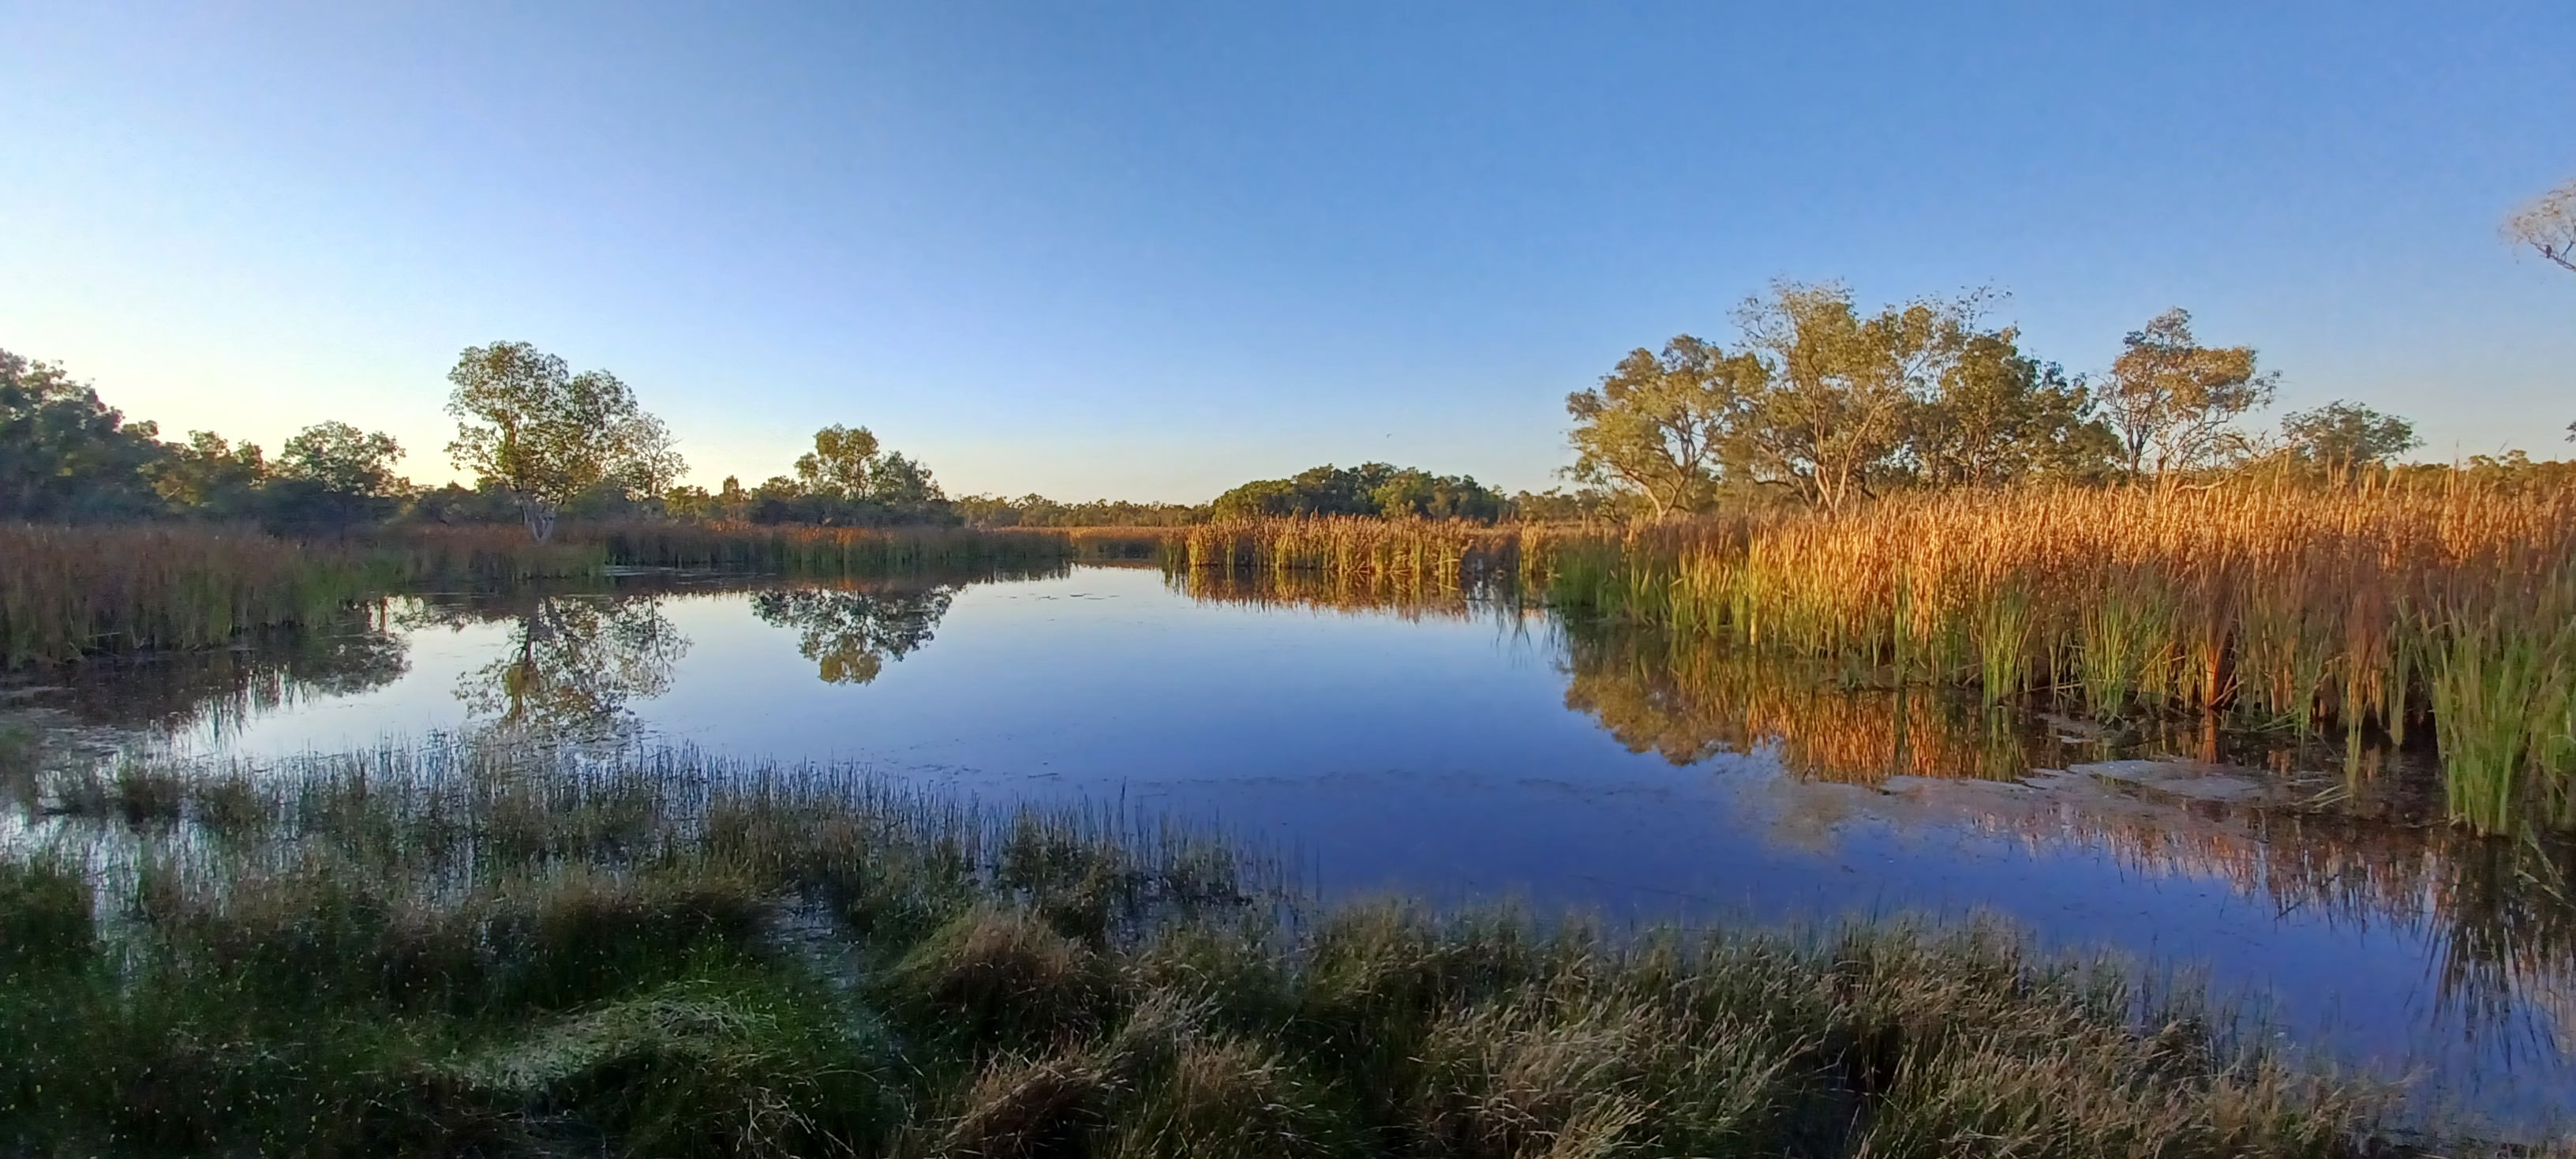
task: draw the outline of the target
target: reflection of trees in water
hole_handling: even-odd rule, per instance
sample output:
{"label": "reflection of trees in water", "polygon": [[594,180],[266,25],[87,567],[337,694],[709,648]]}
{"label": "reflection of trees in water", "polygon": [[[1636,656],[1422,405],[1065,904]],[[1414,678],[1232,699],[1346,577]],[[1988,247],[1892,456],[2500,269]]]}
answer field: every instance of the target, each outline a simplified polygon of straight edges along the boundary
{"label": "reflection of trees in water", "polygon": [[1772,751],[1793,774],[1821,780],[1875,785],[1897,775],[2010,780],[2037,764],[2063,764],[2069,745],[2037,721],[1924,691],[1845,688],[1827,672],[1657,633],[1575,625],[1566,628],[1567,707],[1590,715],[1632,752],[1656,752],[1680,766],[1730,752]]}
{"label": "reflection of trees in water", "polygon": [[602,739],[632,727],[629,701],[655,698],[668,690],[673,669],[690,642],[662,612],[658,596],[614,597],[547,593],[532,596],[518,607],[504,654],[459,678],[456,695],[470,712],[505,727],[573,739]]}
{"label": "reflection of trees in water", "polygon": [[[2391,925],[2415,931],[2432,944],[2439,1016],[2459,1018],[2471,1033],[2511,1024],[2519,1001],[2540,1014],[2563,1052],[2576,1052],[2576,846],[2560,834],[2490,839],[2436,824],[2409,824],[2409,763],[2379,749],[2352,754],[2310,738],[2243,732],[2205,715],[2133,722],[2115,731],[1928,692],[1843,687],[1837,675],[1655,634],[1579,625],[1566,630],[1567,706],[1591,715],[1626,747],[1688,765],[1727,752],[1767,751],[1802,778],[1875,786],[1899,775],[1941,779],[2017,780],[2030,772],[2130,756],[2163,755],[2286,771],[2351,760],[2335,799],[2304,804],[2184,802],[2115,782],[2079,782],[2065,789],[1944,792],[1918,798],[1939,814],[2042,852],[2075,847],[2102,851],[2136,873],[2224,881],[2236,892],[2348,926]],[[2432,770],[2411,765],[2413,780],[2426,780]]]}
{"label": "reflection of trees in water", "polygon": [[958,588],[940,585],[915,589],[858,589],[796,588],[761,591],[751,596],[751,610],[765,623],[798,631],[800,655],[817,664],[819,678],[830,684],[865,684],[879,676],[886,661],[899,659],[931,642],[936,624],[946,614]]}
{"label": "reflection of trees in water", "polygon": [[2025,705],[1991,706],[1954,689],[1874,686],[1870,674],[1768,656],[1711,640],[1598,624],[1566,624],[1565,632],[1566,705],[1591,716],[1631,751],[1658,753],[1683,766],[1727,752],[1770,751],[1789,772],[1809,779],[1875,785],[1897,776],[2015,780],[2030,770],[2136,756],[2160,756],[2286,772],[2343,766],[2352,774],[2340,791],[2355,807],[2387,811],[2421,795],[2388,770],[2412,759],[2375,746],[2357,750],[2329,745],[2314,735],[2236,727],[2213,713],[2144,715],[2108,724],[2039,712]]}
{"label": "reflection of trees in water", "polygon": [[1261,607],[1313,608],[1355,612],[1391,612],[1408,619],[1438,618],[1463,619],[1512,605],[1507,584],[1496,578],[1456,585],[1413,573],[1401,575],[1371,572],[1202,567],[1166,570],[1167,586],[1198,601]]}
{"label": "reflection of trees in water", "polygon": [[177,652],[88,661],[67,670],[65,683],[73,716],[86,723],[122,728],[147,728],[174,734],[204,725],[224,733],[251,716],[309,698],[353,695],[389,684],[408,671],[407,643],[387,630],[380,607],[370,605],[320,627],[263,632],[245,646],[198,652]]}

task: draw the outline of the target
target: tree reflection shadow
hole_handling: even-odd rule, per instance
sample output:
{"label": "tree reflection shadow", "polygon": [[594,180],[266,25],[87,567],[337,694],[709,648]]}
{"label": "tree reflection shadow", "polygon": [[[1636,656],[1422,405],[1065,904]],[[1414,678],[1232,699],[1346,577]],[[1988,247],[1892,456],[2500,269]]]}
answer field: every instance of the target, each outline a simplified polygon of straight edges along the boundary
{"label": "tree reflection shadow", "polygon": [[2438,772],[2426,754],[2336,744],[2311,736],[2238,728],[2207,714],[2129,720],[2116,729],[2022,707],[2002,708],[1934,691],[1855,686],[1847,675],[1613,625],[1571,624],[1564,627],[1567,706],[1591,716],[1626,748],[1688,766],[1727,753],[1763,753],[1796,778],[1888,789],[1893,780],[2020,782],[2038,770],[2111,769],[2094,763],[2154,757],[2182,767],[2220,766],[2306,775],[2250,778],[2271,788],[2237,801],[2187,797],[2118,776],[2057,774],[2048,787],[1949,785],[1889,797],[1889,814],[1964,826],[2032,847],[2094,849],[2144,877],[2188,876],[2346,927],[2396,927],[2424,938],[2437,988],[2433,1019],[2455,1019],[2469,1037],[2499,1034],[2506,1055],[2536,1038],[2563,1056],[2576,1056],[2576,848],[2565,833],[2528,832],[2508,839],[2478,835],[2427,819]]}
{"label": "tree reflection shadow", "polygon": [[668,690],[674,667],[689,649],[689,640],[663,613],[658,595],[615,596],[547,593],[533,596],[518,609],[501,656],[460,676],[455,694],[471,713],[501,727],[570,740],[593,741],[614,738],[635,727],[628,702],[660,696]]}
{"label": "tree reflection shadow", "polygon": [[70,714],[85,724],[176,733],[205,726],[222,735],[251,717],[310,698],[354,695],[391,684],[409,670],[408,643],[389,629],[382,605],[369,603],[329,623],[302,630],[267,632],[240,646],[210,651],[155,654],[86,662],[63,670]]}
{"label": "tree reflection shadow", "polygon": [[930,643],[936,625],[949,609],[958,588],[953,585],[936,585],[923,588],[790,588],[757,592],[751,596],[751,609],[762,622],[799,632],[799,654],[818,665],[818,678],[832,684],[866,684],[879,677],[887,661],[897,661]]}

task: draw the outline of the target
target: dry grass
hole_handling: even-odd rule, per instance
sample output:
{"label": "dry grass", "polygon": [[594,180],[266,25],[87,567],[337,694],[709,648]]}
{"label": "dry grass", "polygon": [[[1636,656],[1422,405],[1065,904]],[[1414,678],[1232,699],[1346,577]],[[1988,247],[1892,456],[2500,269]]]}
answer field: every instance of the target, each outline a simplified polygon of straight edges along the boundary
{"label": "dry grass", "polygon": [[876,574],[936,568],[1035,567],[1064,564],[1076,555],[1071,541],[1064,533],[1044,530],[907,527],[868,528],[728,523],[633,522],[572,528],[565,533],[570,538],[601,545],[610,561],[618,565],[823,576]]}
{"label": "dry grass", "polygon": [[1171,562],[1174,567],[1280,573],[1317,572],[1350,577],[1388,577],[1454,587],[1477,577],[1510,573],[1517,564],[1520,539],[1516,530],[1459,521],[1395,520],[1343,516],[1227,520],[1178,530]]}
{"label": "dry grass", "polygon": [[[2399,738],[2440,719],[2455,775],[2476,785],[2461,798],[2460,818],[2483,828],[2507,827],[2503,808],[2468,806],[2513,795],[2495,783],[2531,773],[2563,801],[2576,743],[2563,743],[2576,677],[2576,490],[2474,486],[2331,489],[2249,482],[2205,491],[2051,489],[1906,495],[1841,515],[1789,514],[1637,528],[1614,534],[1524,532],[1523,560],[1559,606],[1725,638],[1758,652],[1820,660],[1895,680],[1969,685],[2000,701],[2041,689],[2079,698],[2097,714],[2158,705],[2226,711],[2266,721],[2380,728]],[[2521,661],[2500,654],[2505,645],[2531,649]]]}
{"label": "dry grass", "polygon": [[0,524],[0,666],[69,661],[92,652],[219,647],[247,632],[312,625],[400,585],[432,580],[482,582],[595,572],[601,561],[595,548],[560,544],[540,545],[509,529],[421,528],[374,538],[307,542],[230,528],[174,525],[63,527]]}

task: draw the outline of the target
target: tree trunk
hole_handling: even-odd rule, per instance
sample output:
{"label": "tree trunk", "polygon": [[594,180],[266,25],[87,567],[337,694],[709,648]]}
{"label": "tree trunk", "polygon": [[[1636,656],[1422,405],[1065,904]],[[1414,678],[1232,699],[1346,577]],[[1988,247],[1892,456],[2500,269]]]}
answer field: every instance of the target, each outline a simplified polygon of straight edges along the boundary
{"label": "tree trunk", "polygon": [[532,498],[522,500],[524,522],[536,542],[543,543],[549,541],[556,521],[557,506],[549,502]]}

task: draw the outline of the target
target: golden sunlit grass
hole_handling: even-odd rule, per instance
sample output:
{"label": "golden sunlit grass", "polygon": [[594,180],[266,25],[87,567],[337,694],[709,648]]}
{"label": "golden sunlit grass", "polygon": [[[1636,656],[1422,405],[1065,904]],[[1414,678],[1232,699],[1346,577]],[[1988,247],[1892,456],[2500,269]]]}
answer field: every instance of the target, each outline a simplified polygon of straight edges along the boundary
{"label": "golden sunlit grass", "polygon": [[568,534],[603,546],[611,562],[621,565],[809,575],[869,574],[930,568],[1017,567],[1070,561],[1075,551],[1064,533],[1045,530],[914,527],[869,528],[730,523],[632,522],[577,529]]}
{"label": "golden sunlit grass", "polygon": [[1282,573],[1319,572],[1350,576],[1415,578],[1453,586],[1480,575],[1510,571],[1516,560],[1520,537],[1515,530],[1457,521],[1395,520],[1342,516],[1227,520],[1183,529],[1174,541],[1174,566]]}
{"label": "golden sunlit grass", "polygon": [[2210,709],[2294,725],[2378,726],[2397,736],[2437,721],[2459,817],[2485,829],[2505,826],[2505,805],[2533,775],[2562,806],[2576,753],[2567,718],[2576,688],[2576,495],[2567,489],[2325,488],[2248,482],[2207,490],[2042,489],[1902,495],[1840,516],[1793,514],[1650,526],[1605,533],[1524,532],[1523,567],[1561,607],[1726,638],[1754,651],[1821,660],[1906,681],[1967,684],[1998,700],[2045,688],[2080,697],[2093,711],[2114,714],[2145,704]]}

